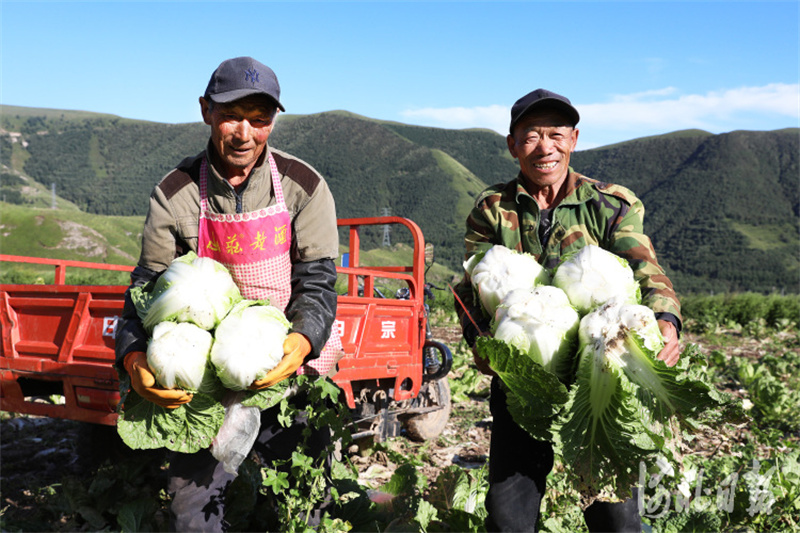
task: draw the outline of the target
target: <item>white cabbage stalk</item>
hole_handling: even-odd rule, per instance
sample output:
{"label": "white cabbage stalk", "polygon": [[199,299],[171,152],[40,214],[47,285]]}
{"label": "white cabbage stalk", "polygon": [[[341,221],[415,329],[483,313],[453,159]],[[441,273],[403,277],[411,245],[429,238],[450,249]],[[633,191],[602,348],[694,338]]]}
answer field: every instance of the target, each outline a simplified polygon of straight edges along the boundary
{"label": "white cabbage stalk", "polygon": [[465,267],[470,275],[472,284],[476,290],[482,306],[489,316],[494,316],[498,305],[505,295],[515,289],[532,289],[540,285],[546,285],[550,282],[549,274],[536,260],[532,255],[515,251],[501,245],[493,245],[476,264],[472,261],[466,262]]}
{"label": "white cabbage stalk", "polygon": [[587,245],[576,253],[570,256],[557,267],[552,280],[553,285],[564,290],[573,306],[583,315],[614,298],[624,303],[638,304],[640,300],[640,288],[628,263],[625,259],[595,245]]}
{"label": "white cabbage stalk", "polygon": [[[656,360],[658,355],[666,344],[653,311],[646,306],[627,304],[614,299],[582,318],[579,330],[580,354],[580,367],[594,370],[585,374],[589,376],[591,396],[590,402],[595,410],[611,401],[610,386],[601,384],[610,372],[635,386],[635,395],[648,412],[643,411],[639,416],[647,415],[658,421],[663,421],[679,409],[690,411],[696,406],[702,395],[692,398],[691,393],[693,385],[677,380],[677,369],[667,367],[663,361]],[[581,372],[579,368],[577,380],[581,381]]]}
{"label": "white cabbage stalk", "polygon": [[187,323],[163,322],[155,327],[147,349],[147,361],[156,379],[161,386],[168,389],[178,388],[193,391],[199,390],[208,366],[209,356],[213,341],[211,333],[193,324]]}
{"label": "white cabbage stalk", "polygon": [[[664,340],[653,310],[643,305],[628,304],[615,298],[582,318],[578,334],[580,345],[580,358],[594,361],[594,368],[613,368],[615,372],[622,371],[629,380],[638,385],[646,392],[665,401],[671,411],[675,409],[654,364],[655,358],[664,346]],[[591,394],[596,398],[595,406],[604,405],[608,398],[604,388],[595,384]]]}
{"label": "white cabbage stalk", "polygon": [[220,323],[215,332],[215,342],[211,352],[211,360],[217,371],[218,376],[225,387],[234,390],[245,390],[255,381],[262,378],[283,359],[283,344],[288,334],[291,324],[279,309],[260,301],[241,300]]}
{"label": "white cabbage stalk", "polygon": [[699,367],[689,370],[695,363],[682,357],[676,366],[670,367],[656,358],[665,344],[652,309],[636,304],[627,304],[612,300],[583,317],[579,328],[580,350],[575,379],[570,390],[570,399],[555,428],[556,438],[560,443],[561,453],[575,489],[582,493],[625,495],[636,482],[635,464],[651,464],[672,447],[668,442],[681,436],[680,427],[697,429],[695,415],[725,402],[712,383],[706,382]]}
{"label": "white cabbage stalk", "polygon": [[498,306],[493,324],[494,337],[516,347],[547,370],[555,374],[563,381],[569,381],[576,347],[580,316],[570,303],[566,295],[561,289],[551,286],[541,286],[534,289],[516,289],[508,293]]}
{"label": "white cabbage stalk", "polygon": [[154,299],[150,304],[143,322],[144,327],[149,331],[162,321],[189,322],[207,330],[214,329],[235,303],[241,300],[241,293],[227,269],[221,264],[211,258],[199,257],[192,252],[173,261],[156,283],[153,293]]}

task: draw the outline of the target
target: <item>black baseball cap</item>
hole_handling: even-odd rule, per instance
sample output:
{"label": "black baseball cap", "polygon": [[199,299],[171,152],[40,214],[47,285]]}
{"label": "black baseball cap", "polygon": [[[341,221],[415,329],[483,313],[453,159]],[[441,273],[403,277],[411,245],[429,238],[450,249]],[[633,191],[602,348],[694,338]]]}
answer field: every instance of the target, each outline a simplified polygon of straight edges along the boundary
{"label": "black baseball cap", "polygon": [[578,112],[572,105],[569,99],[565,97],[545,89],[539,88],[527,94],[516,101],[511,110],[511,120],[509,129],[512,134],[515,125],[522,117],[535,109],[541,109],[548,108],[560,111],[566,115],[572,123],[573,128],[579,121],[580,117]]}
{"label": "black baseball cap", "polygon": [[280,101],[280,87],[276,76],[272,69],[250,57],[238,57],[223,61],[213,73],[204,94],[204,98],[209,99],[216,103],[229,103],[247,96],[261,94],[271,98],[281,111],[286,111]]}

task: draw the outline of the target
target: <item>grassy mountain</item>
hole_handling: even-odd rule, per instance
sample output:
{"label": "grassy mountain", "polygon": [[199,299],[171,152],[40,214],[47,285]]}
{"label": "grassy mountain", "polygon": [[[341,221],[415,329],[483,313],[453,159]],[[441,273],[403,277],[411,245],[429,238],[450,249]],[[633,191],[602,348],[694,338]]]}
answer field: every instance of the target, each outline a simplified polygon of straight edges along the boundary
{"label": "grassy mountain", "polygon": [[637,193],[646,207],[645,229],[652,239],[662,262],[669,270],[676,286],[689,290],[754,290],[763,291],[787,289],[796,292],[800,286],[800,194],[799,133],[796,129],[768,132],[737,131],[717,136],[695,130],[669,135],[639,139],[622,144],[576,153],[573,162],[575,167],[585,174],[628,186]]}
{"label": "grassy mountain", "polygon": [[43,249],[47,251],[47,257],[55,259],[75,259],[114,264],[135,264],[139,254],[139,244],[144,217],[97,216],[77,210],[49,209],[32,209],[21,206],[4,204],[2,218],[3,233],[2,252],[17,255],[40,256]]}
{"label": "grassy mountain", "polygon": [[[309,162],[326,177],[336,200],[339,217],[377,216],[386,207],[392,214],[409,218],[419,224],[427,240],[436,244],[438,257],[448,259],[452,267],[463,255],[463,224],[476,195],[486,186],[465,163],[457,159],[443,147],[417,143],[378,122],[336,113],[322,113],[279,123],[270,142]],[[375,228],[368,237],[375,244],[380,244],[381,228]],[[407,240],[405,235],[393,235],[392,239]]]}
{"label": "grassy mountain", "polygon": [[59,195],[73,202],[81,209],[90,213],[109,215],[145,215],[149,190],[163,175],[186,155],[200,150],[206,143],[206,130],[203,124],[168,125],[122,119],[108,115],[72,114],[46,111],[41,114],[24,113],[24,108],[3,106],[0,127],[9,132],[18,132],[19,136],[2,136],[0,162],[21,174],[28,175],[48,187],[54,184]]}
{"label": "grassy mountain", "polygon": [[[628,186],[644,201],[648,213],[644,224],[679,291],[800,290],[800,238],[797,225],[800,220],[800,129],[766,132],[734,132],[718,135],[693,129],[574,153],[572,164],[576,170],[599,179]],[[457,271],[461,262],[464,220],[477,194],[487,185],[514,178],[517,170],[502,136],[488,130],[445,130],[374,120],[341,110],[306,116],[282,115],[269,142],[306,160],[326,177],[334,194],[339,217],[377,216],[385,209],[418,222],[429,242],[435,243],[437,260]],[[51,185],[55,182],[61,209],[141,220],[153,185],[183,157],[201,151],[209,133],[202,123],[170,125],[124,119],[109,115],[3,106],[0,110],[0,199],[20,206],[49,207]],[[0,243],[6,253],[21,253],[14,248],[25,239],[13,241],[4,230]],[[366,234],[367,243],[379,246],[383,235],[379,227]],[[391,236],[393,244],[410,240],[396,231]],[[3,206],[3,226],[10,210]],[[37,255],[52,253],[42,249]]]}

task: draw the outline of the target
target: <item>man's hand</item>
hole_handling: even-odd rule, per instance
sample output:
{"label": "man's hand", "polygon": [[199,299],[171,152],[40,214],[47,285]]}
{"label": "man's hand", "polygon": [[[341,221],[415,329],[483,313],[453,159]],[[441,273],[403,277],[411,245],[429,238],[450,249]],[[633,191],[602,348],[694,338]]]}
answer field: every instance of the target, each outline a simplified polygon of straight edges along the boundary
{"label": "man's hand", "polygon": [[673,366],[678,362],[681,352],[679,343],[677,330],[672,322],[664,320],[658,320],[657,322],[660,330],[665,340],[665,346],[658,355],[657,359],[663,360],[669,367]]}
{"label": "man's hand", "polygon": [[166,389],[159,387],[156,383],[155,377],[148,365],[146,354],[142,352],[130,352],[125,356],[123,364],[130,376],[132,388],[143,398],[164,408],[173,409],[191,401],[193,396],[185,391],[178,389]]}
{"label": "man's hand", "polygon": [[473,360],[476,367],[481,373],[490,376],[496,376],[496,372],[491,368],[488,361],[479,355],[473,346]]}
{"label": "man's hand", "polygon": [[[474,363],[479,372],[485,375],[492,376],[497,376],[496,372],[490,367],[488,360],[480,356],[478,353],[476,346],[472,346],[473,359]],[[490,334],[482,333],[478,336],[490,336]]]}
{"label": "man's hand", "polygon": [[283,345],[284,356],[277,366],[270,371],[263,379],[255,381],[249,388],[252,390],[260,390],[271,386],[293,375],[304,362],[305,358],[311,351],[310,341],[301,333],[293,332],[288,335]]}

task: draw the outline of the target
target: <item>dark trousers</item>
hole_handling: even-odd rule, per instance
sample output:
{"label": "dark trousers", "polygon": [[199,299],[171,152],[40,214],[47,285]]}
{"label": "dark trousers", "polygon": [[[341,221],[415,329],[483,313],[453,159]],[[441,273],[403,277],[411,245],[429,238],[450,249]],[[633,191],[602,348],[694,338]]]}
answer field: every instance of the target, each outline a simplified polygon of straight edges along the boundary
{"label": "dark trousers", "polygon": [[[553,467],[554,457],[552,446],[549,442],[535,440],[514,422],[506,406],[506,396],[500,385],[499,379],[495,377],[492,381],[490,407],[493,417],[489,465],[489,488],[486,499],[487,516],[486,525],[487,531],[504,531],[513,532],[536,531],[541,501],[545,493],[547,476]],[[631,499],[618,503],[595,502],[584,511],[584,519],[591,532],[641,532],[641,525],[636,492]]]}
{"label": "dark trousers", "polygon": [[[172,500],[170,511],[170,526],[173,531],[210,532],[227,531],[228,525],[225,516],[225,497],[230,486],[236,476],[225,471],[221,463],[216,460],[208,449],[194,454],[184,454],[176,453],[171,456],[168,473],[168,490]],[[309,424],[305,416],[297,417],[288,428],[281,426],[277,417],[280,409],[279,405],[262,412],[260,433],[252,448],[262,465],[271,465],[276,461],[289,459],[302,437],[301,432]],[[322,455],[332,440],[328,427],[313,431],[303,451],[307,456],[323,458],[326,471],[330,472],[330,457]],[[319,522],[322,509],[315,509],[308,522],[312,525]],[[294,405],[300,407],[305,406],[305,396],[298,396],[291,400]]]}

